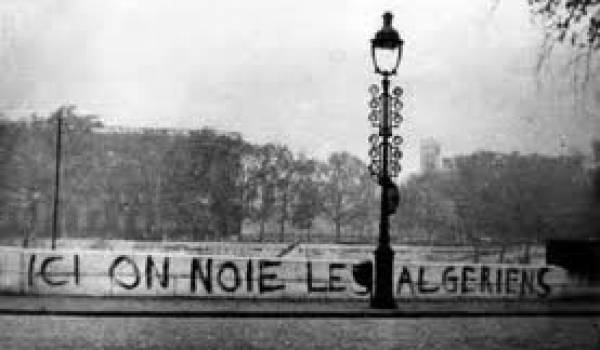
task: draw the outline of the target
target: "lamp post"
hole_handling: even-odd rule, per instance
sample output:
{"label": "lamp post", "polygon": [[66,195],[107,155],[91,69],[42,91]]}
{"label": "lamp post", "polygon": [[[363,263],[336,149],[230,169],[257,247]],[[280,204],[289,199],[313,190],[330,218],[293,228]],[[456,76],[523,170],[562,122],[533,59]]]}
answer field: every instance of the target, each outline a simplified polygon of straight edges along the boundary
{"label": "lamp post", "polygon": [[57,120],[56,138],[55,161],[55,180],[54,189],[53,208],[53,212],[51,244],[51,248],[54,250],[56,247],[56,241],[58,233],[60,200],[60,184],[61,152],[62,118],[62,114],[64,113],[64,109],[62,106],[56,114]]}
{"label": "lamp post", "polygon": [[375,73],[382,75],[382,91],[380,95],[377,84],[370,85],[369,92],[372,98],[369,102],[370,112],[368,118],[372,126],[378,128],[378,132],[369,136],[371,164],[369,166],[370,173],[376,177],[381,188],[381,208],[378,245],[375,254],[375,269],[374,288],[371,298],[371,306],[375,308],[396,308],[393,293],[393,267],[394,253],[390,245],[389,222],[389,216],[395,212],[399,202],[399,190],[390,178],[397,176],[401,170],[400,161],[402,154],[400,147],[403,141],[400,135],[393,136],[392,129],[399,126],[403,119],[401,114],[402,104],[400,100],[403,90],[399,87],[395,87],[390,95],[390,76],[395,75],[402,55],[403,41],[398,33],[391,25],[393,16],[389,11],[383,14],[383,26],[371,41],[371,50]]}
{"label": "lamp post", "polygon": [[60,175],[61,169],[62,147],[62,142],[61,142],[63,118],[70,115],[75,106],[63,106],[56,112],[57,122],[56,136],[55,165],[55,184],[54,188],[53,211],[51,245],[52,250],[56,249],[56,242],[59,235],[60,228],[60,224],[59,220],[60,216],[59,212],[60,208]]}

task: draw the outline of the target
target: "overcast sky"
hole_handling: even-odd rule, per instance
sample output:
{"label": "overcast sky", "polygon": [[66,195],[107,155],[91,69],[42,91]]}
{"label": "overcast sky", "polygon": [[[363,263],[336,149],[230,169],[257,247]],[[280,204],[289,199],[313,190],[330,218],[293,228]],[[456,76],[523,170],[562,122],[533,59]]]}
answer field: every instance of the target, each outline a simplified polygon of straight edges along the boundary
{"label": "overcast sky", "polygon": [[[416,170],[420,139],[433,136],[442,144],[442,154],[450,155],[482,149],[558,154],[562,138],[567,146],[588,152],[591,138],[600,136],[598,80],[578,98],[574,95],[569,71],[558,68],[537,77],[534,69],[542,32],[531,20],[525,0],[502,0],[493,12],[494,0],[367,1],[277,0],[231,1],[108,0],[98,1],[66,0],[0,0],[0,109],[6,116],[25,116],[32,112],[45,115],[64,103],[75,103],[81,111],[99,114],[108,125],[200,128],[206,126],[241,132],[250,142],[279,142],[320,158],[335,150],[345,150],[367,160],[368,84],[378,81],[369,58],[369,40],[381,25],[381,14],[388,9],[394,13],[394,24],[405,40],[405,54],[395,83],[405,87],[405,123],[401,131],[407,141],[405,168]],[[581,102],[575,109],[574,98]]]}

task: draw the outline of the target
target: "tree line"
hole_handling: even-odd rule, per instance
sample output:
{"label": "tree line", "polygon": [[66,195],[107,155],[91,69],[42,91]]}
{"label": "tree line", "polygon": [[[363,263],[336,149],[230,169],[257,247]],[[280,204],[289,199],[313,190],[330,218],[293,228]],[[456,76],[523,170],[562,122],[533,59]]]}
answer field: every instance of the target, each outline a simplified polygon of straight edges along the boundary
{"label": "tree line", "polygon": [[[340,240],[344,234],[355,235],[374,219],[374,211],[364,204],[372,202],[375,188],[362,161],[347,152],[334,153],[325,162],[291,152],[287,146],[275,144],[256,145],[246,142],[239,134],[219,132],[208,128],[199,130],[123,129],[106,128],[96,116],[71,114],[63,117],[62,153],[59,226],[63,237],[95,237],[133,239],[212,240],[238,238],[245,231],[249,239],[282,241],[315,235],[333,231],[331,239]],[[50,234],[54,185],[56,128],[59,111],[47,118],[32,116],[28,120],[5,121],[0,124],[2,176],[0,180],[0,227],[3,236],[47,238]]]}
{"label": "tree line", "polygon": [[[291,151],[286,145],[248,143],[238,134],[213,130],[113,129],[105,127],[95,115],[64,115],[60,201],[60,233],[62,237],[85,237],[121,239],[180,240],[335,241],[376,242],[379,216],[379,188],[361,159],[346,152],[334,152],[324,161]],[[462,243],[539,241],[551,237],[584,237],[597,235],[595,219],[598,213],[594,200],[593,171],[579,155],[557,157],[498,153],[483,151],[449,159],[450,166],[436,171],[413,175],[400,185],[401,203],[391,222],[392,241],[405,241]],[[4,238],[49,238],[51,229],[57,117],[60,110],[47,118],[33,116],[25,120],[0,122],[0,232]]]}
{"label": "tree line", "polygon": [[598,173],[590,159],[580,154],[560,156],[545,156],[537,154],[522,155],[516,152],[508,154],[485,151],[480,151],[469,155],[457,156],[449,160],[450,169],[422,174],[411,178],[401,187],[402,199],[400,211],[405,214],[397,217],[397,224],[405,229],[416,226],[421,227],[423,236],[428,240],[458,241],[479,244],[490,242],[541,242],[550,238],[581,238],[600,237],[600,198],[596,194]]}

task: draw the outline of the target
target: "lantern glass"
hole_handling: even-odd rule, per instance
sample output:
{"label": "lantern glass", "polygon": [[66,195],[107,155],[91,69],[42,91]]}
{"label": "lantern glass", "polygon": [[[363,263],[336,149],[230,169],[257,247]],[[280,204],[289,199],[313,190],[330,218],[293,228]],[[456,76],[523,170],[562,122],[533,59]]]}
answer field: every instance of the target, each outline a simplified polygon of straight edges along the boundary
{"label": "lantern glass", "polygon": [[379,166],[378,162],[374,161],[368,166],[369,172],[370,170],[371,175],[378,175],[379,171]]}
{"label": "lantern glass", "polygon": [[374,64],[377,72],[384,72],[394,74],[398,66],[400,61],[399,57],[400,53],[400,47],[386,48],[374,48]]}
{"label": "lantern glass", "polygon": [[378,112],[376,110],[373,110],[369,113],[368,120],[372,122],[377,122],[378,120]]}
{"label": "lantern glass", "polygon": [[369,154],[370,157],[375,159],[379,158],[380,153],[378,148],[375,146],[370,149]]}
{"label": "lantern glass", "polygon": [[372,98],[369,102],[369,104],[370,108],[374,109],[378,108],[380,104],[378,99],[376,98]]}
{"label": "lantern glass", "polygon": [[371,54],[376,73],[386,76],[396,74],[396,70],[399,65],[402,54],[403,41],[398,32],[392,27],[392,20],[393,16],[389,11],[383,14],[383,26],[375,35],[371,42]]}
{"label": "lantern glass", "polygon": [[379,140],[379,136],[376,134],[371,134],[368,139],[370,141],[368,142],[375,145],[377,144]]}
{"label": "lantern glass", "polygon": [[379,87],[375,84],[371,84],[373,85],[370,85],[369,90],[368,90],[370,94],[374,97],[378,95],[379,91]]}
{"label": "lantern glass", "polygon": [[396,159],[401,159],[403,157],[403,153],[402,152],[399,148],[395,147],[393,148],[392,157]]}
{"label": "lantern glass", "polygon": [[401,110],[403,108],[403,104],[400,100],[399,98],[394,98],[393,103],[393,108],[396,110]]}

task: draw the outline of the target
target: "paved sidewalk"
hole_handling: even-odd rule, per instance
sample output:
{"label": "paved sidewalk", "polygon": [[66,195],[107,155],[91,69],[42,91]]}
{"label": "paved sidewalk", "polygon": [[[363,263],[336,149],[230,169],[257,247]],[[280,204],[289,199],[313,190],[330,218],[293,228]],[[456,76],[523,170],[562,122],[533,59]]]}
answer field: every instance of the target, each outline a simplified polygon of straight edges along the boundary
{"label": "paved sidewalk", "polygon": [[407,318],[422,317],[477,317],[500,316],[600,316],[600,302],[592,300],[588,301],[577,300],[565,301],[399,301],[397,310],[380,310],[369,308],[369,301],[316,301],[213,299],[179,298],[110,297],[18,296],[0,296],[0,314],[9,315],[48,315],[118,317],[238,317],[242,318],[255,317],[281,318],[310,317],[348,317],[353,318],[364,317]]}

